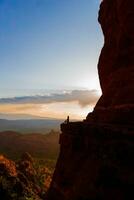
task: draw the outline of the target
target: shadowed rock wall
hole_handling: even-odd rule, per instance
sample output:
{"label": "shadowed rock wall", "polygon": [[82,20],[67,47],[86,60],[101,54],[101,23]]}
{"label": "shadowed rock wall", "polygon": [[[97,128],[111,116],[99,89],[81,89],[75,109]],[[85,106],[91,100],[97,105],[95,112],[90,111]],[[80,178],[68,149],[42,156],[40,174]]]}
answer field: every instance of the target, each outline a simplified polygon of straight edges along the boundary
{"label": "shadowed rock wall", "polygon": [[92,124],[85,122],[75,122],[77,123],[62,124],[61,127],[62,133],[60,139],[61,149],[59,157],[53,179],[47,198],[47,199],[52,200],[128,200],[130,195],[133,200],[134,196],[133,190],[134,186],[134,133],[132,128],[124,127],[120,127],[109,125],[102,125]]}
{"label": "shadowed rock wall", "polygon": [[[101,25],[103,31],[104,37],[104,46],[101,53],[98,66],[99,77],[103,95],[102,96],[95,107],[92,120],[94,119],[100,122],[115,123],[119,123],[134,124],[134,114],[133,116],[134,110],[134,0],[103,0],[100,7],[99,16],[99,21]],[[87,119],[90,120],[90,113]]]}
{"label": "shadowed rock wall", "polygon": [[46,197],[47,200],[123,200],[134,199],[134,195],[133,191],[134,187],[134,107],[134,0],[104,0],[101,4],[99,15],[99,21],[101,24],[104,35],[104,46],[101,53],[98,66],[99,76],[103,95],[98,102],[93,112],[88,115],[86,120],[82,122],[71,123],[65,123],[61,125],[61,129],[62,133],[60,137],[60,144],[61,146],[60,153],[51,185]]}

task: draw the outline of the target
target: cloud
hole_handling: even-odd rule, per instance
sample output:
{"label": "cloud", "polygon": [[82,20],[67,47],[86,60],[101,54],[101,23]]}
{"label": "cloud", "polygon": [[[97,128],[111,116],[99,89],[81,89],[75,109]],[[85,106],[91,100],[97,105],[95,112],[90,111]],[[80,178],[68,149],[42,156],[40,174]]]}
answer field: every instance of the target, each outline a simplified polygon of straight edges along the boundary
{"label": "cloud", "polygon": [[41,95],[29,96],[25,96],[9,98],[1,98],[0,100],[0,104],[46,104],[62,102],[75,102],[73,101],[80,103],[78,104],[82,106],[95,105],[99,97],[99,94],[97,90],[74,90],[70,92],[65,92],[60,94],[56,93],[55,93],[48,95]]}

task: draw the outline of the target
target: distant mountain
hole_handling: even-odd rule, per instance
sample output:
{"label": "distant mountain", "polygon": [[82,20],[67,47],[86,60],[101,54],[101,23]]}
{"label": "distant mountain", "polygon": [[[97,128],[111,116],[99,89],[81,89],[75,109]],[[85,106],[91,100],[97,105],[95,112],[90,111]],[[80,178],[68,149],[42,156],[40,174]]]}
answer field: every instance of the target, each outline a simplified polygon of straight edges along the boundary
{"label": "distant mountain", "polygon": [[7,131],[5,132],[0,132],[0,154],[3,154],[13,159],[19,158],[24,152],[28,152],[33,156],[37,158],[46,159],[56,159],[59,151],[59,132],[52,131],[48,134],[44,135],[45,134],[38,134],[34,133],[28,134],[23,134],[11,131]]}
{"label": "distant mountain", "polygon": [[28,114],[14,114],[6,113],[8,114],[2,113],[0,113],[0,119],[15,120],[20,120],[35,119],[51,119],[49,118],[36,116]]}
{"label": "distant mountain", "polygon": [[60,129],[60,125],[63,121],[64,120],[53,119],[49,119],[45,118],[47,119],[35,119],[19,120],[10,120],[0,119],[0,131],[6,131],[10,130],[11,131],[15,131],[23,133],[33,133],[31,132],[37,133],[41,133],[45,134],[49,132],[50,130],[55,129],[53,130],[58,130]]}

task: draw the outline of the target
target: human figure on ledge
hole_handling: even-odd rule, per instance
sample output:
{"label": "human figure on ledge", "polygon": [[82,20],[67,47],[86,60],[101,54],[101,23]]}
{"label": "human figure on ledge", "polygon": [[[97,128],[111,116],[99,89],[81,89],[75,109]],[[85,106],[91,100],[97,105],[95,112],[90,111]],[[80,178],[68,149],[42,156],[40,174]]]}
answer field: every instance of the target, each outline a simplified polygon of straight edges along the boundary
{"label": "human figure on ledge", "polygon": [[67,125],[69,122],[69,116],[67,116]]}
{"label": "human figure on ledge", "polygon": [[69,116],[67,116],[67,119],[63,122],[67,124],[69,123]]}

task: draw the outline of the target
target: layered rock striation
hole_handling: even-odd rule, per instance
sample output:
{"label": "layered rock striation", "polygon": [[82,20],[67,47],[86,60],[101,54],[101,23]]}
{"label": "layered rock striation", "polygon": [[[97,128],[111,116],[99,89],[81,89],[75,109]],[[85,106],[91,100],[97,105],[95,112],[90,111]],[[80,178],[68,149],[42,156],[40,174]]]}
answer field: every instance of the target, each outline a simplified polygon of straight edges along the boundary
{"label": "layered rock striation", "polygon": [[47,200],[123,200],[134,199],[134,195],[133,191],[134,185],[134,114],[134,0],[103,0],[100,7],[99,16],[99,21],[102,27],[104,38],[104,46],[101,53],[98,66],[99,75],[102,92],[102,96],[95,107],[94,111],[87,116],[87,119],[82,122],[78,122],[72,123],[70,122],[61,124],[60,149],[60,153],[51,185],[46,197]]}

